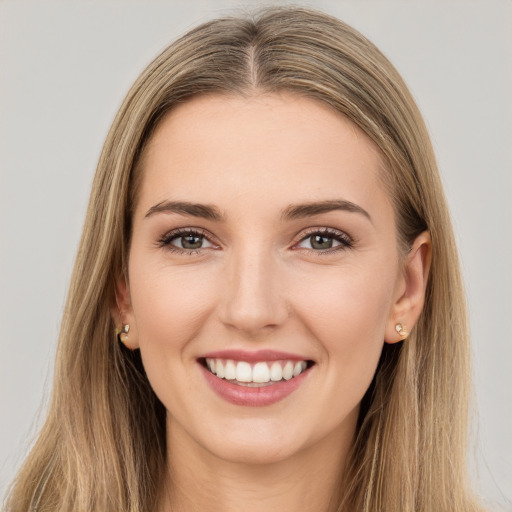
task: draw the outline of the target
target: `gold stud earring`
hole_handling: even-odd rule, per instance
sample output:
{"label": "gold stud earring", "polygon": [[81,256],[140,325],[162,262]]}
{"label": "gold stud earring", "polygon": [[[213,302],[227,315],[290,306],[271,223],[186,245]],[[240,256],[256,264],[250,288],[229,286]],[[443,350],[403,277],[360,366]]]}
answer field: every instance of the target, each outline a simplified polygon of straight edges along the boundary
{"label": "gold stud earring", "polygon": [[406,338],[409,334],[408,332],[401,323],[397,323],[395,326],[395,328],[398,334],[401,336],[402,340]]}
{"label": "gold stud earring", "polygon": [[130,328],[129,324],[125,324],[120,328],[116,328],[116,332],[119,343],[120,342],[126,345],[128,341],[128,333]]}

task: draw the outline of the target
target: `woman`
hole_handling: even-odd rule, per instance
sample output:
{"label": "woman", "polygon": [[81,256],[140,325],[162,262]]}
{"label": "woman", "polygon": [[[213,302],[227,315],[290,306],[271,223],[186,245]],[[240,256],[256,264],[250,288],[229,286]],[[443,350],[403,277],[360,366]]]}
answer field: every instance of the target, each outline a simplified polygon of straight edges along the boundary
{"label": "woman", "polygon": [[99,162],[60,337],[54,392],[48,419],[11,492],[7,510],[287,510],[478,511],[466,484],[465,458],[468,387],[468,338],[464,301],[453,234],[428,135],[418,111],[401,78],[380,52],[357,32],[330,16],[300,8],[263,10],[254,20],[236,18],[216,19],[189,32],[156,58],[134,84],[114,121]]}

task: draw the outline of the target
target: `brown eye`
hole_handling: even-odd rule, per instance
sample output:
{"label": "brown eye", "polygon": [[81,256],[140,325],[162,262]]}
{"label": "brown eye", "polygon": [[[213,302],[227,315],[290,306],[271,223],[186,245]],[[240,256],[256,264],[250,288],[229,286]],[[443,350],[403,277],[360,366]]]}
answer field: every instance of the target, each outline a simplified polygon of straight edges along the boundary
{"label": "brown eye", "polygon": [[204,242],[204,237],[200,235],[192,234],[184,235],[177,237],[171,242],[174,245],[184,249],[197,249],[202,248],[203,240]]}
{"label": "brown eye", "polygon": [[319,250],[329,249],[333,247],[334,242],[333,238],[322,235],[317,234],[310,237],[310,243],[312,248]]}

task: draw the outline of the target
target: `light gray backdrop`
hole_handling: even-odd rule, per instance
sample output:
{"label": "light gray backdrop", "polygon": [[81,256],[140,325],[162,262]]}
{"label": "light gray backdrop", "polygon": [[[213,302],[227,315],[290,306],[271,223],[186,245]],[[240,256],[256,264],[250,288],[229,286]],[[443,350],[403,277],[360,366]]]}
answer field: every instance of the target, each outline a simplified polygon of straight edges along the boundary
{"label": "light gray backdrop", "polygon": [[[188,0],[184,1],[79,1],[1,0],[0,5],[0,175],[0,496],[18,467],[41,421],[52,378],[53,359],[63,303],[83,220],[90,184],[100,149],[113,116],[132,81],[155,54],[173,38],[198,22],[241,6],[262,5],[258,2]],[[416,97],[429,125],[449,198],[460,247],[472,318],[475,385],[478,408],[475,476],[479,490],[495,510],[512,510],[512,205],[512,101],[512,2],[504,0],[466,1],[326,1],[309,1],[306,5],[322,8],[354,25],[377,44],[401,71]]]}

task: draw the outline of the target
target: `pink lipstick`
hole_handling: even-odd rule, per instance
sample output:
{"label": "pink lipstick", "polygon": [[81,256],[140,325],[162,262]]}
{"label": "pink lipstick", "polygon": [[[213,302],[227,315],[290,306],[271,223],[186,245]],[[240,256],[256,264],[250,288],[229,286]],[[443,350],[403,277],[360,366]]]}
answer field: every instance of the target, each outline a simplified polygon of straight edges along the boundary
{"label": "pink lipstick", "polygon": [[266,350],[252,352],[233,350],[226,350],[206,354],[198,360],[207,383],[218,396],[231,403],[244,406],[261,406],[270,405],[284,399],[304,383],[314,362],[296,354]]}

